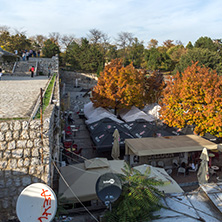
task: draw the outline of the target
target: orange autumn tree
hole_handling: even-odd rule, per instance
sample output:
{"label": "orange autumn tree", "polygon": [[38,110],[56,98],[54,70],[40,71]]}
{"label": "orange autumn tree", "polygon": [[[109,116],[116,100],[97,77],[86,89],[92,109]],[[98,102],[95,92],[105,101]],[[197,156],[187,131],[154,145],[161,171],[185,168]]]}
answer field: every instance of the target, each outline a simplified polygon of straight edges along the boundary
{"label": "orange autumn tree", "polygon": [[144,76],[144,80],[145,94],[145,98],[146,104],[158,103],[159,100],[161,96],[163,90],[165,86],[165,84],[163,74],[159,73],[155,71],[149,76]]}
{"label": "orange autumn tree", "polygon": [[213,135],[221,137],[222,135],[222,77],[218,76],[216,72],[209,69],[209,68],[198,66],[198,63],[194,63],[189,67],[181,74],[177,73],[173,79],[169,82],[167,86],[163,92],[163,98],[161,104],[162,108],[160,112],[161,118],[164,122],[170,126],[181,128],[185,127],[187,125],[194,125],[194,131],[196,134],[203,135],[208,132]]}
{"label": "orange autumn tree", "polygon": [[93,102],[95,107],[99,107],[110,108],[117,110],[121,108],[129,108],[133,106],[142,107],[144,106],[144,97],[143,99],[144,93],[143,80],[144,76],[142,72],[136,70],[132,63],[124,68],[122,61],[123,60],[117,59],[111,61],[111,63],[105,66],[104,71],[100,73],[97,84],[93,89],[91,101]]}

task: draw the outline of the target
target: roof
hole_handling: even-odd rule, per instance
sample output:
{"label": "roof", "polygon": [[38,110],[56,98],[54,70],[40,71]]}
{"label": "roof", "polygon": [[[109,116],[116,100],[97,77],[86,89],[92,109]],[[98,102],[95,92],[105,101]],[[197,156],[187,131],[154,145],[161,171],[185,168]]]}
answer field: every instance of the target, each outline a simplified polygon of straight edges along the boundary
{"label": "roof", "polygon": [[184,152],[201,151],[205,147],[210,150],[214,150],[217,149],[217,144],[216,144],[196,135],[183,135],[179,136],[155,137],[142,138],[130,139],[126,139],[125,142],[125,149],[126,155],[130,155],[131,154],[139,156],[145,156],[162,154],[177,153]]}
{"label": "roof", "polygon": [[172,194],[162,199],[162,204],[167,208],[161,208],[161,210],[154,212],[155,216],[159,215],[158,219],[152,221],[171,222],[177,221],[194,222],[202,221],[213,222],[217,222],[222,221],[222,215],[203,192],[201,190],[190,193],[182,194]]}

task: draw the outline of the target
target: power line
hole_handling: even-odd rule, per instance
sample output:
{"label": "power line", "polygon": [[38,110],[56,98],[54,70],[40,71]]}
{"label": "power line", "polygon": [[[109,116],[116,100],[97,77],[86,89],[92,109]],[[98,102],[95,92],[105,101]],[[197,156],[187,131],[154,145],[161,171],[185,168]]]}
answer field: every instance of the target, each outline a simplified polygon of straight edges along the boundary
{"label": "power line", "polygon": [[53,159],[52,162],[57,171],[62,179],[66,185],[70,190],[75,197],[78,201],[84,208],[95,221],[99,222],[95,217],[87,208],[86,206],[85,208],[85,206],[78,197],[75,193],[71,188],[61,173],[55,163]]}

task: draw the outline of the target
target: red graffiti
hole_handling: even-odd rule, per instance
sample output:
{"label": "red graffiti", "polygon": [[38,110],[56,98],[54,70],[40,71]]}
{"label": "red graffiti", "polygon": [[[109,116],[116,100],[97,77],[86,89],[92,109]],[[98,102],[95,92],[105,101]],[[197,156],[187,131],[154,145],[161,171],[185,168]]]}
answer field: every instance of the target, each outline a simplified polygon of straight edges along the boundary
{"label": "red graffiti", "polygon": [[48,220],[48,216],[52,214],[51,213],[47,211],[51,208],[51,194],[47,194],[49,195],[45,194],[49,191],[47,190],[42,189],[43,193],[42,191],[41,196],[43,196],[45,199],[43,203],[44,212],[43,212],[41,217],[38,218],[39,221],[42,222],[44,221],[41,219],[45,219]]}

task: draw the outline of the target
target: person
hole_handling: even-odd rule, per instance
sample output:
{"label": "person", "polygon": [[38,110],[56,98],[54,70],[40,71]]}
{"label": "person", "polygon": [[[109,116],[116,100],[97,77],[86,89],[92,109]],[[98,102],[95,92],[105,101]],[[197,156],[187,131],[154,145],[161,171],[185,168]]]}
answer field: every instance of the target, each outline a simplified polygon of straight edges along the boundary
{"label": "person", "polygon": [[26,53],[24,52],[23,51],[22,58],[24,62],[26,58]]}
{"label": "person", "polygon": [[40,51],[39,49],[37,53],[38,57],[40,57]]}
{"label": "person", "polygon": [[2,72],[2,68],[0,66],[0,80],[1,82]]}
{"label": "person", "polygon": [[34,76],[34,73],[35,69],[33,65],[30,70],[31,72],[31,78],[35,77]]}
{"label": "person", "polygon": [[51,74],[51,69],[52,68],[48,67],[48,78],[50,78]]}

